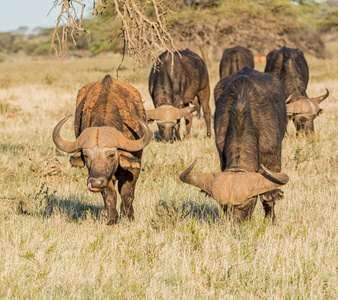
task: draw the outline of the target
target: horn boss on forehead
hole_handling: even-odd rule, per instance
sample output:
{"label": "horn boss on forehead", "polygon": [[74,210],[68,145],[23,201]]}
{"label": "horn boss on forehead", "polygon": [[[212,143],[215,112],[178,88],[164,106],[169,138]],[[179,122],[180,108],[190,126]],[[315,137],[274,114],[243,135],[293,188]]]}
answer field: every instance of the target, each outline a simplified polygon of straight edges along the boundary
{"label": "horn boss on forehead", "polygon": [[64,123],[68,120],[71,115],[69,115],[58,123],[54,129],[53,134],[53,138],[54,142],[59,149],[65,152],[71,153],[80,150],[84,148],[97,147],[105,147],[116,148],[134,152],[141,150],[150,142],[151,138],[151,133],[149,128],[147,124],[142,120],[138,117],[134,116],[141,125],[143,129],[144,133],[142,138],[138,140],[130,140],[124,137],[124,135],[120,131],[113,127],[104,126],[102,127],[91,127],[84,129],[80,135],[75,142],[70,142],[66,141],[61,138],[60,133],[62,127]]}
{"label": "horn boss on forehead", "polygon": [[168,121],[172,121],[172,122],[187,116],[192,113],[198,110],[199,106],[198,103],[193,103],[193,107],[188,106],[184,108],[177,108],[173,106],[169,105],[164,105],[151,110],[146,110],[147,119],[154,120],[162,121],[163,122]]}
{"label": "horn boss on forehead", "polygon": [[181,181],[195,186],[206,192],[223,205],[227,205],[230,203],[234,205],[239,205],[254,196],[270,191],[287,183],[289,179],[286,173],[280,172],[273,172],[262,166],[265,170],[266,176],[255,172],[236,172],[234,173],[230,172],[208,173],[191,172],[196,163],[196,160],[191,166],[181,173],[179,177]]}

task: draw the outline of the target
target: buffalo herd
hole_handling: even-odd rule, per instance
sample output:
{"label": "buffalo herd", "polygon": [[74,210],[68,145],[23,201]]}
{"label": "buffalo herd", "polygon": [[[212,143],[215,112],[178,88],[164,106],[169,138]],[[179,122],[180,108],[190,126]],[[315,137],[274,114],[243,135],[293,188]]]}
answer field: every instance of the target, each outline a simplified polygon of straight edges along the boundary
{"label": "buffalo herd", "polygon": [[[233,218],[238,221],[250,220],[259,196],[265,212],[265,218],[273,221],[275,217],[274,207],[277,200],[283,198],[283,192],[278,188],[287,183],[289,179],[288,175],[281,170],[281,148],[287,125],[288,118],[294,122],[297,134],[314,132],[313,120],[323,111],[318,105],[329,96],[328,89],[324,95],[312,98],[308,97],[306,91],[309,79],[309,67],[301,50],[284,47],[268,53],[264,73],[254,70],[254,57],[250,50],[240,46],[224,50],[220,65],[220,79],[214,90],[215,107],[214,120],[215,143],[219,155],[221,173],[202,173],[193,171],[196,161],[178,176],[181,181],[197,187],[218,201],[225,213],[232,212]],[[101,80],[85,86],[78,92],[74,124],[76,140],[71,142],[62,139],[60,133],[62,126],[71,116],[66,117],[57,124],[53,132],[54,143],[60,150],[73,154],[70,158],[70,162],[73,167],[88,167],[87,188],[93,192],[101,192],[107,213],[108,225],[116,224],[119,218],[116,207],[117,195],[115,188],[116,181],[121,200],[120,216],[134,220],[133,202],[136,183],[140,173],[142,152],[151,140],[152,134],[147,124],[156,121],[161,139],[170,142],[180,139],[180,119],[184,117],[186,124],[186,136],[189,137],[192,125],[192,112],[202,109],[207,131],[206,136],[211,137],[210,85],[207,67],[203,60],[195,53],[188,49],[172,53],[166,52],[160,55],[151,70],[149,78],[149,91],[155,108],[145,111],[140,94],[135,88],[112,78],[108,75]]]}

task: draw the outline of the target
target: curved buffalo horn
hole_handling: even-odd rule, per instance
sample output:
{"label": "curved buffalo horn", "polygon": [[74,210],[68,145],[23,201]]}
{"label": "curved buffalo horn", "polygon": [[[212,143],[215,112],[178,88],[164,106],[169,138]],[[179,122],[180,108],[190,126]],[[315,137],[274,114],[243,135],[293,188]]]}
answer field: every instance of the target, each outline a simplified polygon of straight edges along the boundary
{"label": "curved buffalo horn", "polygon": [[197,162],[196,159],[188,168],[179,175],[179,179],[183,182],[193,185],[200,188],[207,193],[211,195],[212,195],[212,188],[213,174],[203,173],[193,172],[191,173],[192,169],[193,169]]}
{"label": "curved buffalo horn", "polygon": [[171,115],[173,119],[170,120],[175,120],[182,119],[180,118],[186,117],[195,111],[197,111],[199,107],[199,104],[195,103],[192,102],[193,106],[194,107],[187,106],[183,108],[177,108],[175,107],[174,106],[172,115]]}
{"label": "curved buffalo horn", "polygon": [[294,103],[290,103],[286,104],[286,111],[288,115],[290,115],[302,113],[303,112],[299,109],[300,105],[299,104],[301,103],[292,102]]}
{"label": "curved buffalo horn", "polygon": [[64,124],[72,115],[70,114],[60,121],[55,127],[53,131],[53,135],[52,135],[55,145],[61,150],[68,153],[74,152],[77,150],[76,147],[76,141],[74,142],[69,142],[62,139],[60,133],[61,129]]}
{"label": "curved buffalo horn", "polygon": [[316,101],[317,101],[318,104],[325,100],[329,95],[329,91],[326,87],[326,94],[316,97],[312,98],[309,99]]}
{"label": "curved buffalo horn", "polygon": [[317,110],[319,110],[318,103],[317,105],[309,99],[303,99],[290,103],[286,104],[286,110],[288,115],[303,114],[316,114]]}
{"label": "curved buffalo horn", "polygon": [[285,102],[288,103],[290,102],[293,95],[292,94],[290,95],[289,96],[286,100]]}
{"label": "curved buffalo horn", "polygon": [[[125,138],[122,132],[118,131],[118,140],[116,145],[111,145],[111,147],[115,147],[124,150],[132,152],[140,151],[148,145],[151,139],[151,132],[146,122],[145,122],[137,116],[132,114],[131,116],[133,117],[138,121],[142,128],[143,134],[142,138],[141,138],[137,140],[132,140]],[[111,128],[114,129],[116,128]]]}
{"label": "curved buffalo horn", "polygon": [[284,185],[289,181],[289,177],[286,173],[282,172],[274,172],[268,169],[262,164],[260,164],[261,167],[267,175],[268,175],[278,183],[282,185]]}
{"label": "curved buffalo horn", "polygon": [[146,110],[146,114],[147,120],[170,121],[176,121],[178,118],[177,113],[178,109],[175,107],[171,105],[164,105],[154,109],[148,110]]}
{"label": "curved buffalo horn", "polygon": [[132,140],[125,138],[122,132],[113,127],[104,126],[102,127],[92,127],[86,128],[74,142],[69,142],[62,139],[60,135],[60,132],[63,125],[69,118],[72,115],[69,115],[58,123],[54,129],[53,134],[53,140],[56,146],[61,150],[65,152],[71,153],[79,150],[83,148],[99,146],[104,147],[116,148],[132,152],[138,151],[142,149],[148,145],[151,139],[151,132],[147,124],[137,116],[132,115],[140,124],[143,129],[143,137],[137,140]]}
{"label": "curved buffalo horn", "polygon": [[306,98],[308,99],[303,99],[290,103],[286,104],[286,110],[288,115],[304,114],[309,115],[317,115],[320,109],[319,106],[318,102],[310,98]]}
{"label": "curved buffalo horn", "polygon": [[160,113],[158,109],[153,109],[149,110],[146,110],[146,116],[147,120],[158,120],[160,117]]}
{"label": "curved buffalo horn", "polygon": [[[96,146],[97,142],[95,138],[92,138],[97,136],[97,132],[99,127],[92,127],[86,128],[74,142],[72,142],[66,141],[62,139],[60,133],[61,129],[65,122],[69,119],[71,115],[68,115],[68,116],[61,120],[55,127],[53,131],[53,140],[56,146],[61,150],[68,153],[72,153],[77,151],[83,148]],[[100,127],[103,128],[108,128],[106,127]]]}
{"label": "curved buffalo horn", "polygon": [[280,172],[276,173],[269,170],[263,166],[263,170],[267,173],[266,175],[254,172],[229,172],[207,173],[191,172],[196,163],[196,160],[191,166],[181,173],[179,177],[181,181],[198,187],[209,194],[214,198],[219,201],[219,203],[224,205],[231,203],[234,205],[238,205],[244,202],[251,197],[264,193],[279,187],[287,183],[289,179],[287,174]]}
{"label": "curved buffalo horn", "polygon": [[182,109],[180,109],[183,113],[183,114],[182,118],[183,117],[196,111],[199,109],[199,104],[195,102],[191,102],[192,106],[193,105],[192,107],[188,106]]}
{"label": "curved buffalo horn", "polygon": [[193,112],[198,110],[200,104],[193,102],[192,101],[193,107],[188,106],[184,108],[177,108],[171,105],[164,105],[151,110],[146,110],[147,121],[148,120],[169,121],[173,122],[186,116]]}

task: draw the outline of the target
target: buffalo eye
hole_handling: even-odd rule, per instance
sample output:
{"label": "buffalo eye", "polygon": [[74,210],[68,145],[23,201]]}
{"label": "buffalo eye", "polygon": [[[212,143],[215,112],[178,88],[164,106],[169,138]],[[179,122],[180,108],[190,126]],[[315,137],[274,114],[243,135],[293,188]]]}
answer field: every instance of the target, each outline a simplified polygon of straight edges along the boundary
{"label": "buffalo eye", "polygon": [[113,160],[115,156],[115,152],[114,154],[110,154],[108,155],[108,159]]}
{"label": "buffalo eye", "polygon": [[84,153],[82,153],[83,157],[87,166],[88,165],[91,163],[91,159],[89,155]]}

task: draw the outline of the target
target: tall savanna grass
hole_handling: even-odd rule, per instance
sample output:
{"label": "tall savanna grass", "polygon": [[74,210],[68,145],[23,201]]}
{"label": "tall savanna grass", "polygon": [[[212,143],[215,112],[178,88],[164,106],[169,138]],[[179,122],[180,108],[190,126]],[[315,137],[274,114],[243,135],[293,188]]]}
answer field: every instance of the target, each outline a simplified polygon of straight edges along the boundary
{"label": "tall savanna grass", "polygon": [[[282,169],[292,178],[284,188],[285,198],[276,204],[276,224],[264,223],[262,206],[258,202],[252,221],[239,225],[226,218],[213,199],[207,197],[196,188],[179,182],[178,174],[197,158],[196,171],[211,172],[219,171],[219,160],[213,138],[206,139],[206,128],[203,119],[194,118],[191,138],[170,144],[157,141],[156,124],[150,125],[155,137],[144,151],[141,175],[137,184],[134,206],[135,222],[122,221],[114,227],[107,227],[101,195],[90,193],[86,188],[87,170],[70,168],[69,155],[59,151],[52,142],[51,133],[57,122],[70,113],[74,114],[76,94],[83,85],[100,79],[109,72],[115,78],[115,71],[121,57],[113,56],[64,60],[15,58],[0,63],[0,171],[1,205],[0,210],[0,298],[114,298],[189,299],[200,298],[337,299],[337,165],[337,116],[338,58],[335,44],[327,44],[333,55],[330,59],[323,60],[307,57],[310,68],[309,96],[323,95],[328,87],[331,96],[321,104],[325,112],[315,120],[315,135],[297,137],[292,123],[288,125],[288,133],[283,142]],[[146,109],[153,106],[146,87],[150,66],[144,67],[136,77],[131,62],[127,60],[120,74],[120,79],[135,86],[142,94]],[[218,79],[218,61],[209,66],[212,90]],[[63,137],[70,140],[75,139],[72,125],[70,121],[64,126]],[[263,70],[265,65],[258,65],[256,69]]]}

